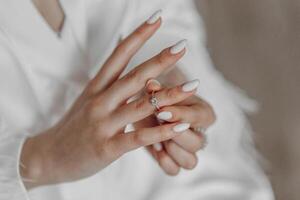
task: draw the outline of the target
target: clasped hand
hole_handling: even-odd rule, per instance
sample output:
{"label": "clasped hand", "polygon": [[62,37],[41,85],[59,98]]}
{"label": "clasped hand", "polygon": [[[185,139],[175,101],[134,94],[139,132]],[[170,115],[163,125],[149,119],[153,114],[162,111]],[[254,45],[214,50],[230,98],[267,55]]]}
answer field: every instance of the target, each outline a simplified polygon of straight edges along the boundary
{"label": "clasped hand", "polygon": [[[28,189],[39,186],[73,181],[90,176],[98,172],[127,152],[142,147],[147,147],[168,174],[175,174],[179,172],[179,167],[190,168],[194,167],[196,158],[195,153],[200,148],[203,141],[203,135],[193,132],[190,128],[194,126],[201,126],[206,127],[212,123],[214,116],[209,105],[194,95],[198,84],[193,81],[169,88],[148,84],[146,88],[156,90],[155,95],[163,112],[169,112],[169,118],[164,114],[158,114],[156,108],[148,101],[151,95],[147,93],[128,104],[127,100],[145,88],[146,84],[150,80],[159,76],[165,71],[170,69],[185,53],[184,40],[174,46],[165,49],[157,55],[141,64],[120,79],[120,76],[131,59],[136,53],[161,25],[161,17],[155,21],[149,21],[144,23],[118,45],[96,76],[91,80],[71,108],[59,122],[54,126],[34,137],[28,138],[24,144],[22,151],[21,160],[25,167],[20,167],[21,176],[30,181],[23,181]],[[155,124],[144,123],[144,120],[155,114],[160,118],[164,117],[165,123]],[[124,127],[128,124],[134,124],[138,125],[134,131],[124,134]],[[164,144],[162,148],[155,150],[149,145],[162,143]]]}

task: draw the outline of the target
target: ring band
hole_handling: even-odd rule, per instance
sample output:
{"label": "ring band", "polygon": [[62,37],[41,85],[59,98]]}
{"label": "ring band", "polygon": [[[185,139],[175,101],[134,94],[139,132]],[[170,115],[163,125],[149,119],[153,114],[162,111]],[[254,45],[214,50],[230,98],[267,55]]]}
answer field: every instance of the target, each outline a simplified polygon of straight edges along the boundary
{"label": "ring band", "polygon": [[160,110],[159,103],[158,105],[158,100],[155,96],[155,92],[153,90],[152,92],[150,100],[150,103],[158,110]]}

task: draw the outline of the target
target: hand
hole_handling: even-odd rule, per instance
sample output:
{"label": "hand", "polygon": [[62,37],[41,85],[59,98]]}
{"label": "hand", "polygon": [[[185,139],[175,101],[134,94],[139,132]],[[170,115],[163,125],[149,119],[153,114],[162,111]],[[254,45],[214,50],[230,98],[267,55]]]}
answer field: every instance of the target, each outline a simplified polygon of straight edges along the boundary
{"label": "hand", "polygon": [[[192,96],[187,99],[174,105],[163,107],[156,115],[142,121],[138,126],[151,127],[158,124],[157,119],[164,122],[164,124],[179,122],[187,122],[191,124],[191,129],[186,130],[184,133],[164,142],[149,146],[147,148],[165,172],[170,175],[174,175],[179,174],[180,168],[189,169],[193,169],[197,163],[197,159],[196,152],[203,148],[206,144],[205,134],[200,132],[193,131],[193,128],[201,128],[205,129],[214,123],[216,117],[211,106],[201,98],[196,96]],[[151,81],[147,86],[147,90],[150,94],[153,91],[160,91],[162,87],[158,81]],[[197,84],[197,80],[195,80],[193,84]]]}
{"label": "hand", "polygon": [[[66,115],[55,126],[36,136],[26,140],[23,147],[21,157],[21,161],[25,167],[20,167],[21,176],[28,180],[33,180],[29,182],[24,181],[27,188],[77,180],[93,175],[127,152],[137,148],[170,139],[189,128],[188,124],[173,123],[147,128],[142,128],[124,135],[124,128],[126,125],[143,119],[154,113],[155,109],[149,102],[149,95],[147,94],[136,100],[127,104],[127,100],[143,89],[146,83],[150,78],[158,76],[177,62],[185,54],[185,48],[181,45],[165,49],[161,53],[138,66],[122,78],[118,78],[131,58],[155,32],[159,27],[161,23],[160,18],[154,23],[145,23],[118,45],[118,46],[93,80],[91,80],[83,92]],[[180,102],[194,94],[195,90],[187,91],[183,91],[181,85],[173,88],[160,90],[156,95],[157,98],[163,106],[171,105]]]}

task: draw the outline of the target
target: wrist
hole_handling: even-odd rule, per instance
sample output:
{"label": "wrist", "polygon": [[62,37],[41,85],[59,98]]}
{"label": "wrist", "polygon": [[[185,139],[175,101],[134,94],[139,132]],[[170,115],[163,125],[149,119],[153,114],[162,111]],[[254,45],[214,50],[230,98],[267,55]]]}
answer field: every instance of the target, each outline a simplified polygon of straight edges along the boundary
{"label": "wrist", "polygon": [[52,159],[48,159],[51,155],[47,155],[52,151],[47,151],[47,147],[50,142],[48,137],[48,133],[43,133],[34,137],[27,138],[23,145],[22,152],[21,151],[20,161],[21,165],[19,167],[21,177],[26,188],[29,189],[43,185],[48,184],[49,174],[47,171],[49,163]]}

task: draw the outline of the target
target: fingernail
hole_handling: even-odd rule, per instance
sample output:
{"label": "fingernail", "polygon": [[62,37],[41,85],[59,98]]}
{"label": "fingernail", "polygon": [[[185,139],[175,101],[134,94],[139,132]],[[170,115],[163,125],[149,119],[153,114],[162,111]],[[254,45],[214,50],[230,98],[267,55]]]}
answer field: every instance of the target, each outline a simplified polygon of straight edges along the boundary
{"label": "fingernail", "polygon": [[182,89],[184,92],[189,92],[194,90],[198,87],[199,83],[200,83],[198,79],[195,79],[195,80],[187,82],[183,84]]}
{"label": "fingernail", "polygon": [[146,23],[151,25],[152,24],[153,24],[158,21],[158,20],[161,16],[162,12],[162,10],[160,10],[156,11],[153,15],[152,14],[150,18],[149,16],[149,18],[146,22]]}
{"label": "fingernail", "polygon": [[176,54],[180,52],[184,49],[185,49],[187,41],[188,40],[184,39],[182,40],[181,40],[171,47],[170,52],[172,54]]}
{"label": "fingernail", "polygon": [[184,131],[190,128],[190,124],[188,123],[183,123],[179,124],[173,127],[173,131],[177,133],[183,132]]}
{"label": "fingernail", "polygon": [[158,152],[162,150],[162,144],[160,143],[155,143],[154,145],[153,143],[153,147],[157,152],[158,150]]}
{"label": "fingernail", "polygon": [[172,113],[167,111],[162,111],[164,112],[161,112],[157,114],[157,118],[161,120],[168,120],[172,118]]}
{"label": "fingernail", "polygon": [[161,86],[161,84],[158,80],[154,79],[151,79],[147,81],[146,86],[146,87],[150,84],[152,83],[157,85]]}

